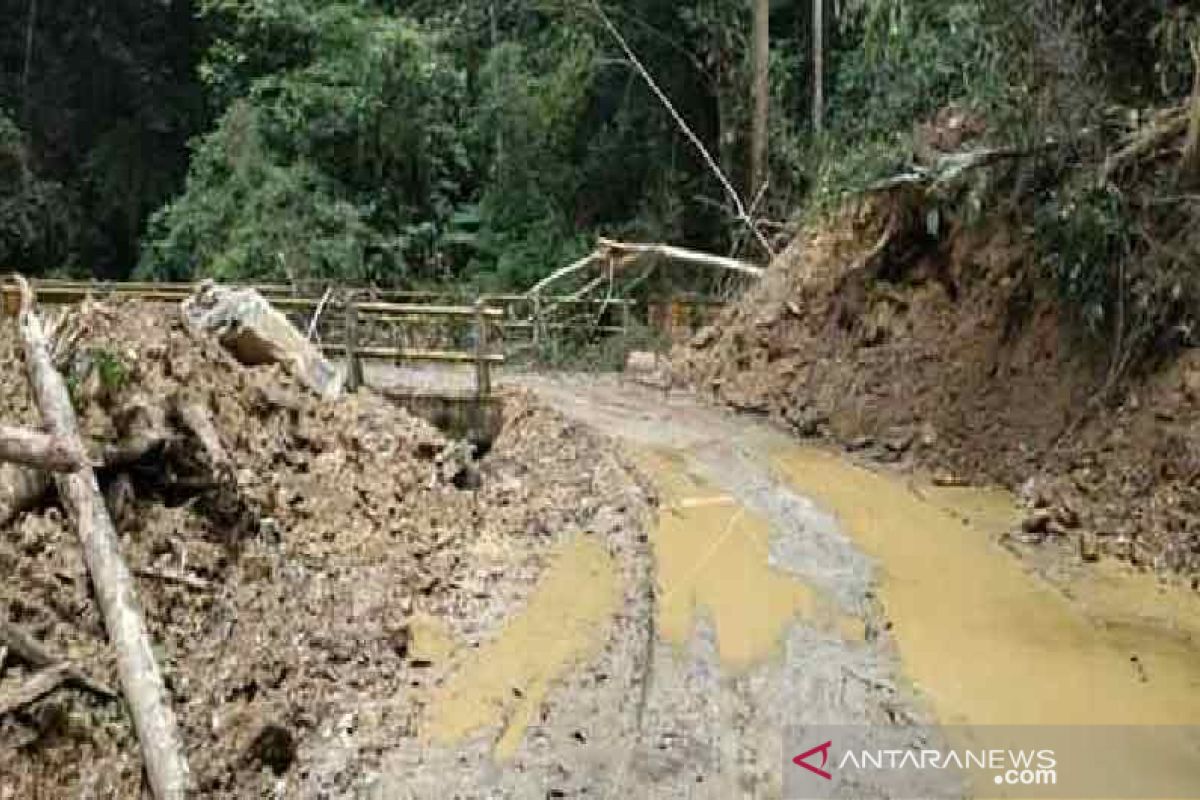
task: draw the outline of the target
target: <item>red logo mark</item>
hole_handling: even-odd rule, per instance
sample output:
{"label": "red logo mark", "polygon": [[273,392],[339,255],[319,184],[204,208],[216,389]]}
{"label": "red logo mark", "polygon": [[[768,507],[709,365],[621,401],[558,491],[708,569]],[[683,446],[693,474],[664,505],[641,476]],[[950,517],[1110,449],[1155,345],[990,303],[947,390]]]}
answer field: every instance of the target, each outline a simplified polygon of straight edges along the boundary
{"label": "red logo mark", "polygon": [[[823,769],[828,762],[829,752],[832,742],[828,741],[797,756],[793,759],[793,763],[827,780],[832,780],[832,775]],[[820,768],[807,763],[806,759],[810,758],[819,752],[821,755],[821,763]]]}

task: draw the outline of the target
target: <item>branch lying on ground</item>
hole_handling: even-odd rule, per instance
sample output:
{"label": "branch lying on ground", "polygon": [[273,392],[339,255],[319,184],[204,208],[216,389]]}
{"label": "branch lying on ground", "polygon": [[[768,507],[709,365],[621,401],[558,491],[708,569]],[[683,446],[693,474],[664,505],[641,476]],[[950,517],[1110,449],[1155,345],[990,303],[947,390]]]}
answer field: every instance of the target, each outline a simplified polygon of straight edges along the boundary
{"label": "branch lying on ground", "polygon": [[106,699],[117,699],[117,694],[103,683],[91,678],[70,662],[56,655],[30,635],[11,623],[0,620],[0,642],[8,652],[35,668],[41,668],[64,663],[67,667],[66,681]]}
{"label": "branch lying on ground", "polygon": [[88,463],[86,453],[80,448],[75,447],[73,441],[29,429],[0,426],[0,461],[3,461],[55,472],[70,472],[80,468]]}
{"label": "branch lying on ground", "polygon": [[1125,145],[1107,158],[1101,172],[1102,181],[1108,182],[1119,172],[1132,163],[1156,152],[1172,140],[1184,134],[1188,128],[1189,118],[1185,108],[1181,106],[1166,111],[1156,116],[1146,125],[1135,131],[1127,140]]}
{"label": "branch lying on ground", "polygon": [[68,676],[69,668],[66,664],[58,664],[47,668],[36,673],[20,685],[4,693],[0,693],[0,717],[18,710],[40,699],[53,691],[66,682]]}

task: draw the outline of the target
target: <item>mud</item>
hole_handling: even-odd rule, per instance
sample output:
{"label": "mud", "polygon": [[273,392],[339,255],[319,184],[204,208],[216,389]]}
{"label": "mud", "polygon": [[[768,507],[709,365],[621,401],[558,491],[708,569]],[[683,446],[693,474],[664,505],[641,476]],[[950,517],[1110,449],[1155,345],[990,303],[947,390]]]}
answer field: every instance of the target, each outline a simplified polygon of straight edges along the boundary
{"label": "mud", "polygon": [[[781,765],[769,763],[784,725],[835,721],[907,727],[929,721],[944,724],[1193,724],[1200,714],[1193,687],[1200,678],[1200,602],[1114,561],[1080,568],[1068,559],[1032,559],[1005,536],[1023,511],[1017,496],[998,490],[936,487],[929,476],[872,469],[831,451],[798,445],[786,432],[757,421],[732,418],[684,397],[601,380],[530,378],[528,382],[555,407],[624,441],[668,499],[660,514],[695,512],[696,544],[706,541],[705,526],[729,520],[733,508],[766,521],[770,547],[756,566],[795,579],[832,604],[842,623],[793,607],[778,646],[748,668],[721,657],[719,614],[706,614],[703,602],[694,605],[698,620],[681,648],[674,625],[661,630],[648,689],[643,739],[660,745],[633,751],[625,787],[656,797],[776,796]],[[1172,753],[1136,747],[1104,768],[1121,777],[1152,765],[1170,776],[1169,785],[1195,785],[1197,765]],[[761,596],[743,606],[737,629],[754,632],[763,618]],[[679,783],[680,771],[692,770],[700,783],[685,793]],[[861,796],[890,796],[886,787],[861,787]],[[671,590],[660,578],[660,597]]]}
{"label": "mud", "polygon": [[619,596],[618,574],[609,553],[593,539],[575,539],[558,550],[525,607],[490,641],[478,649],[432,696],[423,730],[434,745],[453,745],[502,718],[505,725],[493,749],[498,762],[510,761],[540,710],[552,685],[569,669],[592,660],[603,643],[608,623],[617,611]]}
{"label": "mud", "polygon": [[[421,740],[424,712],[457,651],[491,639],[525,603],[564,542],[587,536],[628,574],[649,561],[637,539],[647,498],[624,465],[594,437],[517,392],[505,398],[505,425],[486,458],[472,466],[442,434],[370,392],[324,404],[276,368],[242,368],[212,342],[193,336],[178,322],[175,309],[130,303],[91,308],[72,322],[79,358],[64,364],[87,439],[109,445],[130,431],[130,410],[185,397],[208,411],[233,464],[232,479],[212,481],[196,441],[177,428],[164,446],[122,472],[101,474],[181,727],[199,797],[356,796],[371,791],[396,751]],[[137,797],[143,784],[138,749],[122,707],[67,688],[0,720],[0,797]],[[72,531],[51,496],[0,531],[0,613],[112,686],[117,684],[113,662]],[[35,423],[13,330],[0,325],[0,350],[7,379],[0,388],[0,415],[8,422]],[[625,627],[596,625],[603,647],[620,651],[627,635],[634,643],[612,678],[633,681],[643,636],[635,613]],[[0,672],[0,692],[24,679],[28,668],[10,655]],[[431,622],[446,634],[440,645],[425,634]],[[105,375],[78,365],[103,363]]]}
{"label": "mud", "polygon": [[945,479],[1026,491],[1030,505],[1053,514],[1053,523],[1024,537],[1036,544],[1107,555],[1190,582],[1200,571],[1200,491],[1196,483],[1200,422],[1200,351],[1185,349],[1110,384],[1111,347],[1080,340],[1037,262],[1030,241],[1013,223],[1002,219],[950,230],[939,240],[887,250],[868,267],[864,260],[880,236],[887,210],[867,202],[806,232],[776,261],[762,281],[672,357],[677,379],[718,402],[777,419],[802,437],[827,439],[883,462],[912,464],[943,475]]}

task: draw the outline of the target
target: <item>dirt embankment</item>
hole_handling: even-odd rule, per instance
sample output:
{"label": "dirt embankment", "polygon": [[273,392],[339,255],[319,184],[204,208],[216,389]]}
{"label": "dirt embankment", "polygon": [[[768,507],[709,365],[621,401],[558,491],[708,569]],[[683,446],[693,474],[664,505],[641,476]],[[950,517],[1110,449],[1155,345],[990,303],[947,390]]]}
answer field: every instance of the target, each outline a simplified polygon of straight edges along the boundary
{"label": "dirt embankment", "polygon": [[[486,457],[475,462],[439,432],[369,392],[323,403],[276,367],[245,369],[213,342],[188,332],[172,308],[131,303],[80,311],[69,321],[74,343],[62,363],[88,441],[115,454],[149,432],[166,432],[163,442],[100,475],[165,675],[201,796],[337,796],[355,793],[385,762],[388,751],[419,734],[420,710],[443,666],[411,651],[411,619],[431,615],[469,643],[488,638],[524,601],[558,541],[588,531],[597,517],[637,531],[641,512],[615,458],[597,440],[517,394],[506,398],[506,426]],[[0,797],[137,797],[143,780],[137,744],[122,706],[66,687],[0,719]],[[50,495],[0,529],[0,615],[111,686],[119,684],[73,530]],[[0,418],[11,424],[36,424],[13,324],[0,326],[0,355],[7,377],[0,386]],[[217,471],[197,438],[170,416],[183,404],[202,409],[212,421],[230,464]],[[33,668],[11,655],[0,668],[0,694],[25,680]]]}
{"label": "dirt embankment", "polygon": [[1107,378],[1105,359],[1072,342],[1051,291],[1040,278],[1029,244],[1020,232],[1004,226],[951,232],[940,244],[911,238],[877,251],[884,225],[880,209],[865,207],[799,239],[739,303],[672,355],[677,376],[702,392],[743,411],[773,415],[803,436],[824,436],[880,460],[920,465],[951,481],[996,482],[1019,492],[1032,508],[1019,540],[1067,543],[1088,560],[1100,552],[1192,578],[1200,569],[1200,355],[1190,350],[1164,368],[1127,385],[1108,402],[1097,401]]}

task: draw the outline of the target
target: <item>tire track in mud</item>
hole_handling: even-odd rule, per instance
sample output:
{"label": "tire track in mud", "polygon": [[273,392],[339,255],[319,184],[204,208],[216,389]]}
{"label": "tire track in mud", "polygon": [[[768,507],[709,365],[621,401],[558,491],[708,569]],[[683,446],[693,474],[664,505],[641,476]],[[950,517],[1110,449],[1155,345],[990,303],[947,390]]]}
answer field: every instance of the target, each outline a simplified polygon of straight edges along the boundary
{"label": "tire track in mud", "polygon": [[925,721],[927,716],[904,690],[872,589],[872,564],[839,529],[834,519],[786,485],[772,467],[769,455],[782,439],[762,426],[690,403],[615,383],[583,379],[521,379],[553,408],[616,439],[660,493],[659,519],[651,536],[655,557],[655,633],[638,734],[616,776],[596,784],[602,797],[707,798],[782,796],[784,729],[794,723],[891,724]]}
{"label": "tire track in mud", "polygon": [[[912,746],[924,746],[918,724],[1195,725],[1200,718],[1194,687],[1200,678],[1200,598],[1162,591],[1150,576],[1027,562],[996,544],[1017,520],[1014,499],[999,490],[969,488],[947,493],[926,487],[920,476],[899,476],[856,466],[840,455],[800,445],[767,425],[605,378],[532,378],[529,384],[560,411],[611,435],[632,449],[667,496],[678,477],[643,454],[668,452],[684,472],[731,496],[740,507],[771,522],[769,564],[804,581],[843,613],[862,620],[862,637],[833,635],[810,613],[795,616],[778,653],[743,672],[720,658],[719,633],[702,613],[685,648],[668,646],[660,624],[645,740],[674,727],[708,732],[683,740],[684,761],[671,763],[644,746],[638,756],[652,768],[637,772],[619,789],[652,797],[780,796],[779,731],[789,724],[881,724],[912,728]],[[1128,755],[1107,766],[1130,775],[1140,769],[1168,773],[1177,786],[1195,785],[1200,769],[1158,752],[1140,760]],[[855,797],[890,796],[894,787],[855,787]],[[685,698],[672,708],[673,689],[681,687]],[[705,785],[689,784],[689,772]]]}

